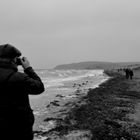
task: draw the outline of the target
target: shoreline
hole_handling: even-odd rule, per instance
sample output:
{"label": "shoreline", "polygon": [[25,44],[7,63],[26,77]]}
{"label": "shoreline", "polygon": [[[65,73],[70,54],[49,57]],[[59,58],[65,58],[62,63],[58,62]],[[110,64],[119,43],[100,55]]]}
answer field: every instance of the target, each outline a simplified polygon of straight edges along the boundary
{"label": "shoreline", "polygon": [[[103,83],[98,87],[94,89],[89,90],[86,96],[80,97],[76,103],[71,103],[67,106],[70,110],[66,110],[61,114],[60,114],[60,118],[46,118],[45,122],[46,121],[55,121],[56,123],[55,127],[46,132],[41,132],[35,133],[45,138],[60,140],[60,139],[71,140],[71,139],[76,140],[80,139],[81,140],[93,140],[91,139],[98,140],[103,139],[107,140],[110,139],[114,139],[118,140],[121,139],[125,140],[130,139],[134,140],[140,139],[140,137],[137,125],[133,119],[134,117],[135,107],[136,103],[140,100],[140,96],[138,92],[135,92],[135,94],[128,90],[130,87],[131,81],[126,80],[122,74],[115,72],[109,71],[105,71],[105,74],[109,75],[110,79]],[[64,118],[61,116],[65,112]]]}
{"label": "shoreline", "polygon": [[[79,80],[69,82],[65,82],[64,85],[57,88],[48,89],[46,94],[46,92],[45,92],[37,97],[32,96],[30,102],[31,100],[32,107],[34,111],[35,119],[34,127],[34,131],[42,131],[44,132],[49,130],[47,129],[51,129],[50,127],[50,122],[52,126],[51,127],[56,127],[53,125],[55,122],[55,120],[57,121],[58,115],[59,113],[59,116],[63,116],[64,113],[65,115],[67,111],[71,109],[71,105],[73,107],[75,103],[76,102],[80,100],[81,96],[86,96],[89,89],[91,88],[95,88],[102,83],[108,79],[107,75],[101,74],[103,75],[99,75],[99,77],[88,77],[88,76],[82,79],[77,79]],[[43,121],[47,119],[45,118],[49,118],[50,121],[46,122],[48,121]],[[55,119],[53,118],[57,118]],[[50,119],[51,118],[53,119]]]}
{"label": "shoreline", "polygon": [[[98,81],[95,85],[95,83],[93,84],[94,86],[90,88],[84,87],[87,83],[86,82],[93,83],[92,80],[94,80],[94,78],[84,79],[82,81],[80,80],[76,82],[79,86],[80,84],[81,86],[79,89],[78,87],[74,89],[78,89],[73,92],[73,93],[66,96],[60,95],[61,94],[56,95],[57,99],[56,98],[52,101],[51,101],[49,105],[46,105],[46,109],[47,107],[49,111],[50,110],[52,109],[52,112],[47,112],[46,116],[43,122],[44,122],[44,126],[42,125],[40,125],[41,127],[37,129],[34,129],[35,136],[35,140],[46,140],[45,138],[51,137],[49,133],[50,132],[54,131],[55,128],[56,130],[59,126],[60,120],[63,122],[66,117],[69,113],[71,109],[81,105],[84,104],[83,98],[86,97],[89,91],[89,90],[97,88],[102,84],[106,82],[110,77],[103,72],[104,77],[100,82],[99,84]],[[64,101],[63,97],[67,99]],[[56,107],[56,110],[55,108],[54,110],[53,106]],[[47,127],[44,127],[46,123]],[[45,136],[47,133],[47,137]],[[75,83],[75,82],[73,83],[74,85]],[[59,108],[57,108],[57,107],[61,107]],[[37,117],[36,120],[38,120]],[[83,84],[84,83],[85,81],[85,84]],[[36,126],[38,125],[37,123]],[[82,83],[83,85],[82,87]],[[36,112],[35,113],[36,115]]]}

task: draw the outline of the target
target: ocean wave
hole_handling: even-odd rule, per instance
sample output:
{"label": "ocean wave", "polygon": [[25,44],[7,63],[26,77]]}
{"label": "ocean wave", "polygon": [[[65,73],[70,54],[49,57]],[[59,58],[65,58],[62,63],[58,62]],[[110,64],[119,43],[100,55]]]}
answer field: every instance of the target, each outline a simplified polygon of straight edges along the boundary
{"label": "ocean wave", "polygon": [[56,87],[65,85],[64,84],[64,82],[74,81],[79,80],[86,77],[94,77],[103,76],[103,70],[45,70],[37,73],[40,75],[43,82],[45,86],[45,88],[52,87]]}

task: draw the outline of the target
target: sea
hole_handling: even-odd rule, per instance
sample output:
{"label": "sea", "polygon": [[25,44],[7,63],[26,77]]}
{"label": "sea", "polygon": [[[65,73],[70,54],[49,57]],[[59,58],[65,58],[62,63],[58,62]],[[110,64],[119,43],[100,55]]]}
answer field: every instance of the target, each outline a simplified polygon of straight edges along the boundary
{"label": "sea", "polygon": [[[54,89],[63,87],[64,88],[65,83],[71,82],[75,83],[74,82],[82,80],[86,78],[88,79],[89,78],[94,78],[94,83],[99,84],[103,81],[106,80],[106,79],[108,76],[104,74],[104,70],[36,70],[37,73],[41,78],[43,82],[46,89],[54,88],[56,88]],[[92,86],[94,87],[95,85],[90,85],[92,89]]]}
{"label": "sea", "polygon": [[[70,100],[73,100],[78,97],[76,93],[82,94],[80,95],[85,96],[88,92],[89,89],[92,89],[97,87],[102,83],[108,80],[109,78],[104,72],[104,70],[57,70],[53,69],[51,70],[36,70],[36,72],[40,77],[42,81],[44,84],[45,90],[42,94],[38,95],[31,95],[29,96],[30,100],[30,103],[34,113],[35,117],[34,131],[39,130],[45,131],[45,130],[49,128],[47,127],[43,120],[49,116],[52,112],[55,112],[56,108],[59,107],[59,104],[64,101],[65,103]],[[54,107],[51,107],[49,106],[54,105]]]}

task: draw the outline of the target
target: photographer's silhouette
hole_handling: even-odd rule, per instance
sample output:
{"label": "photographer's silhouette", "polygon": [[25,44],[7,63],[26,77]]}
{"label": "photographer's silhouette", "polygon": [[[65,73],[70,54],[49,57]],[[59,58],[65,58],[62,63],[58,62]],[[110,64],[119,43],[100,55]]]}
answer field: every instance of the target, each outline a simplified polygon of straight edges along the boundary
{"label": "photographer's silhouette", "polygon": [[[34,121],[34,116],[32,110],[30,106],[29,99],[28,95],[30,94],[34,95],[41,94],[44,90],[44,86],[41,80],[37,74],[35,73],[28,60],[26,57],[20,58],[21,54],[21,53],[18,49],[13,46],[9,44],[3,44],[5,45],[0,45],[0,113],[0,136],[5,140],[33,140],[33,131],[32,129]],[[24,72],[19,72],[18,69],[18,65],[22,65]]]}

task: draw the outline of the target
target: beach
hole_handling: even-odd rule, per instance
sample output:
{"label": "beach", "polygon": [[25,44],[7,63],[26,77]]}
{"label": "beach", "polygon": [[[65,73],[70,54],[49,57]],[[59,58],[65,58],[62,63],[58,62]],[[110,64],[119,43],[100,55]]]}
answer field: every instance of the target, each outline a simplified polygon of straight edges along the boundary
{"label": "beach", "polygon": [[[42,71],[37,71],[39,75],[40,75],[42,79],[46,89],[44,93],[40,95],[36,96],[30,96],[31,107],[32,107],[35,117],[34,129],[35,133],[35,139],[39,140],[41,136],[41,133],[45,133],[57,127],[58,123],[59,122],[65,118],[70,110],[75,106],[77,102],[82,102],[80,101],[83,96],[86,96],[89,90],[98,87],[98,86],[109,78],[106,74],[103,73],[103,70],[44,70]],[[44,137],[43,135],[43,139],[45,139]]]}
{"label": "beach", "polygon": [[[46,106],[51,110],[46,118],[44,118],[44,122],[48,125],[47,129],[41,128],[43,129],[39,131],[35,131],[35,139],[45,140],[49,139],[52,140],[56,139],[57,140],[93,140],[91,139],[98,140],[121,140],[139,140],[140,138],[140,129],[139,131],[140,125],[140,85],[140,69],[134,71],[134,77],[132,80],[126,79],[124,73],[115,71],[106,71],[105,73],[110,77],[108,81],[103,83],[98,87],[94,89],[90,88],[88,90],[80,90],[71,98],[67,98],[67,100],[62,100],[59,102],[56,100],[52,101],[50,106]],[[58,98],[62,99],[64,97],[59,95],[58,94]],[[83,94],[83,91],[84,91],[88,94]]]}

